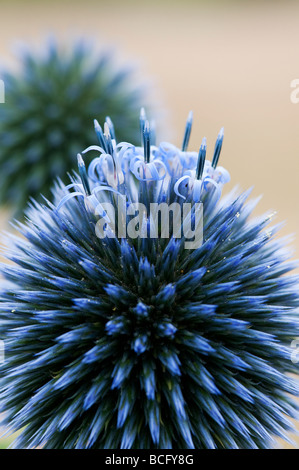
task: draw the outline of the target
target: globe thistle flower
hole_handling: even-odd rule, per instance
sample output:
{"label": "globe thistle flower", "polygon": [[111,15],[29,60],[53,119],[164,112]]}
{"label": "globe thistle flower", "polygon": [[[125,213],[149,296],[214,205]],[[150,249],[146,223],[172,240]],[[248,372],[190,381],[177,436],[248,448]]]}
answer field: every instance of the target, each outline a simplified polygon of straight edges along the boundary
{"label": "globe thistle flower", "polygon": [[128,69],[116,67],[109,51],[101,53],[98,57],[87,44],[77,42],[70,50],[58,45],[54,40],[46,45],[43,55],[26,50],[20,60],[20,69],[18,73],[4,72],[3,76],[6,92],[6,103],[0,107],[0,170],[3,177],[0,189],[0,203],[8,205],[20,216],[30,196],[38,199],[41,193],[50,198],[53,179],[57,175],[64,178],[67,172],[74,167],[74,155],[81,149],[93,142],[92,120],[96,116],[101,122],[105,120],[107,113],[113,119],[117,129],[117,138],[121,141],[126,139],[136,143],[139,135],[135,117],[141,107],[141,98],[144,93],[139,85],[132,86],[133,73]]}
{"label": "globe thistle flower", "polygon": [[[0,410],[4,415],[3,423],[21,431],[15,447],[76,448],[164,448],[267,448],[273,445],[277,436],[285,438],[292,426],[288,418],[297,416],[295,397],[298,393],[297,381],[289,374],[297,374],[297,368],[291,360],[291,341],[298,333],[298,277],[286,274],[294,268],[284,242],[273,239],[278,227],[266,228],[272,218],[269,214],[257,219],[249,217],[257,201],[248,200],[250,191],[239,194],[235,191],[221,198],[222,187],[229,181],[229,172],[218,165],[223,139],[223,129],[219,132],[211,162],[207,160],[207,144],[204,138],[198,152],[187,151],[192,121],[189,115],[181,149],[164,141],[157,146],[152,140],[150,126],[142,109],[140,122],[142,147],[126,142],[116,143],[110,119],[102,127],[95,122],[99,145],[88,148],[78,156],[79,175],[74,173],[68,186],[59,181],[55,186],[53,202],[41,203],[33,202],[27,212],[27,222],[17,224],[23,238],[15,237],[13,249],[7,255],[16,265],[2,265],[2,272],[8,283],[1,296],[0,337],[5,340],[6,360],[2,367],[0,386]],[[196,249],[185,249],[186,236],[176,237],[172,226],[167,237],[162,236],[164,227],[158,218],[157,237],[148,237],[151,219],[145,211],[135,224],[137,237],[120,236],[118,230],[132,222],[132,215],[118,209],[119,200],[127,210],[131,204],[142,203],[147,208],[152,203],[189,204],[189,217],[194,223],[196,203],[203,207],[203,241]],[[85,165],[91,151],[98,151],[98,156]],[[109,205],[115,208],[115,222],[109,209]]]}

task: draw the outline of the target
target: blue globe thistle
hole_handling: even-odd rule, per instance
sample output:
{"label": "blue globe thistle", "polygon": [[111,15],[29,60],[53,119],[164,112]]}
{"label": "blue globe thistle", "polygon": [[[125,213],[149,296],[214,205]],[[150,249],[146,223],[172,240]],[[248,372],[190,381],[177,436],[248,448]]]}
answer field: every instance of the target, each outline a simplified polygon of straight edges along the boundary
{"label": "blue globe thistle", "polygon": [[2,179],[0,190],[0,204],[10,205],[17,216],[21,215],[30,196],[38,200],[41,192],[45,197],[50,197],[53,180],[57,175],[64,178],[67,172],[74,167],[74,155],[93,141],[92,121],[95,116],[102,122],[106,119],[107,113],[113,119],[117,129],[117,138],[121,141],[125,139],[137,143],[139,130],[136,124],[136,115],[139,111],[144,91],[134,80],[133,73],[127,68],[116,66],[109,50],[105,51],[97,56],[89,44],[77,42],[69,49],[51,40],[40,54],[27,50],[20,59],[19,71],[14,73],[6,71],[1,75],[5,84],[6,103],[0,106],[0,172],[6,177]]}
{"label": "blue globe thistle", "polygon": [[[273,445],[277,436],[285,438],[292,426],[288,418],[298,416],[295,398],[299,388],[292,374],[299,372],[291,359],[291,342],[298,333],[298,277],[286,274],[294,268],[284,242],[273,239],[277,226],[267,229],[271,215],[252,220],[250,216],[257,201],[248,201],[249,192],[221,197],[222,186],[229,181],[229,173],[218,165],[223,139],[223,129],[218,135],[211,162],[206,159],[207,146],[204,138],[198,152],[187,151],[193,115],[188,119],[181,149],[165,141],[156,146],[143,109],[140,120],[142,146],[138,147],[126,142],[116,143],[111,120],[106,121],[103,129],[95,122],[99,146],[88,147],[78,158],[79,174],[73,173],[70,184],[56,183],[53,202],[31,204],[27,212],[27,222],[17,224],[23,238],[16,237],[8,257],[16,265],[2,265],[2,272],[8,283],[1,296],[0,338],[4,339],[6,355],[0,382],[0,410],[4,415],[3,423],[20,432],[15,447],[76,448],[189,448],[267,448]],[[188,204],[190,218],[194,223],[196,203],[203,207],[203,240],[198,248],[185,249],[186,236],[174,236],[173,223],[168,237],[162,237],[163,225],[159,218],[157,237],[147,237],[151,218],[143,214],[136,226],[137,237],[119,236],[118,229],[131,222],[130,215],[119,212],[114,225],[107,204],[118,209],[119,199],[127,209],[133,203]],[[90,150],[99,152],[85,167]],[[97,229],[103,220],[104,236]]]}

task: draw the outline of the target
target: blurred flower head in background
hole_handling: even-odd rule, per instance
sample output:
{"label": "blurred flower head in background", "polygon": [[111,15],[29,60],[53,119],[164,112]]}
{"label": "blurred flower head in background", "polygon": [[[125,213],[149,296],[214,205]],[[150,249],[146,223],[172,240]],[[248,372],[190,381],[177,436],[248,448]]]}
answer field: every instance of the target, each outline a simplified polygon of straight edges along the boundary
{"label": "blurred flower head in background", "polygon": [[130,141],[137,143],[139,129],[136,125],[139,109],[144,103],[145,89],[137,81],[132,70],[124,67],[117,67],[109,50],[97,54],[93,47],[84,41],[77,41],[71,46],[62,45],[53,39],[44,44],[44,48],[40,53],[23,50],[18,70],[13,73],[5,70],[1,77],[4,81],[6,102],[0,108],[0,170],[2,177],[0,188],[0,204],[9,205],[17,215],[21,214],[30,196],[39,199],[41,193],[49,198],[53,178],[58,175],[62,177],[76,165],[76,154],[92,142],[93,136],[91,124],[94,118],[104,121],[108,114],[117,126],[118,139],[122,140],[126,137]]}
{"label": "blurred flower head in background", "polygon": [[[206,161],[206,142],[204,138],[198,153],[187,151],[193,116],[188,118],[181,150],[168,142],[154,144],[149,123],[142,109],[140,120],[142,146],[116,141],[112,122],[108,118],[103,128],[95,121],[99,147],[88,148],[100,154],[86,168],[82,156],[78,156],[79,174],[72,177],[70,185],[56,184],[53,204],[32,203],[26,223],[17,225],[24,238],[15,238],[13,248],[6,253],[15,266],[3,265],[2,272],[9,283],[1,294],[0,337],[6,341],[6,359],[1,369],[0,401],[4,424],[21,431],[16,447],[78,448],[266,448],[275,444],[275,436],[284,437],[292,427],[287,417],[295,417],[298,408],[292,397],[298,394],[298,385],[287,374],[299,372],[292,361],[290,343],[298,334],[298,277],[284,275],[293,269],[284,241],[272,240],[278,226],[264,231],[271,218],[269,214],[257,219],[250,217],[257,201],[247,201],[249,192],[221,197],[222,186],[229,181],[229,172],[218,165],[223,139],[223,129],[219,133],[211,161]],[[198,201],[203,204],[203,244],[195,250],[184,250],[184,240],[171,233],[165,238],[160,235],[163,227],[158,226],[158,237],[119,238],[115,236],[97,237],[96,227],[100,217],[108,217],[101,209],[105,201],[115,205],[119,195],[134,203],[191,203],[189,217],[193,220],[193,210]]]}

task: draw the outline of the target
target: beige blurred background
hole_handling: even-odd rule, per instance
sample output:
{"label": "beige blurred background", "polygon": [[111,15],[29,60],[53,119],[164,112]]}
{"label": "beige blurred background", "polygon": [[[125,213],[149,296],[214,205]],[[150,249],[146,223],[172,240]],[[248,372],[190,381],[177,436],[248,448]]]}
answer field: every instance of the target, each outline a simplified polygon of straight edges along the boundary
{"label": "beige blurred background", "polygon": [[[68,43],[77,37],[86,37],[94,41],[99,50],[112,45],[116,48],[118,60],[122,63],[131,62],[137,66],[139,79],[150,81],[152,100],[157,104],[157,124],[164,131],[158,132],[158,140],[170,139],[180,146],[187,113],[192,109],[194,113],[194,124],[189,147],[197,150],[204,135],[208,141],[208,157],[212,155],[216,136],[221,126],[225,127],[225,137],[220,163],[230,171],[232,179],[231,187],[238,182],[243,190],[254,185],[254,195],[264,194],[256,214],[272,209],[278,210],[277,221],[287,221],[280,234],[298,233],[294,244],[294,256],[299,257],[299,105],[291,102],[291,81],[299,77],[299,1],[200,1],[192,0],[104,1],[96,0],[26,1],[6,0],[0,2],[0,65],[17,66],[13,53],[16,44],[24,42],[37,46],[52,33]],[[0,216],[2,228],[7,225],[7,213]],[[278,447],[288,446],[279,441]]]}

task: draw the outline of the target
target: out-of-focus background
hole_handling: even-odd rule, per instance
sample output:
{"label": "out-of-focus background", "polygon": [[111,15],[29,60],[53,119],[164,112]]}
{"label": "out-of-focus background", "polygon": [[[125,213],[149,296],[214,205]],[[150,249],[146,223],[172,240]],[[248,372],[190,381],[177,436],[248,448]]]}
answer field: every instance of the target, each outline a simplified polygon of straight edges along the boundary
{"label": "out-of-focus background", "polygon": [[[67,44],[79,37],[91,39],[98,50],[114,46],[117,59],[122,64],[130,62],[136,65],[139,81],[148,80],[151,96],[157,111],[158,140],[170,139],[177,145],[181,144],[185,123],[189,110],[194,111],[194,121],[189,148],[197,151],[204,135],[208,139],[208,158],[212,156],[215,140],[219,129],[224,125],[225,135],[220,164],[229,169],[232,179],[230,187],[237,183],[244,189],[254,186],[253,195],[264,194],[256,214],[272,209],[278,210],[277,221],[287,221],[280,234],[298,233],[294,243],[294,257],[299,257],[299,104],[291,102],[291,81],[299,77],[299,1],[170,0],[124,1],[81,0],[39,1],[2,0],[0,4],[0,66],[18,67],[14,52],[23,42],[37,48],[51,33]],[[8,213],[1,212],[0,217],[0,228],[7,228]],[[291,447],[279,440],[278,447]]]}

